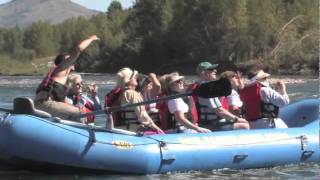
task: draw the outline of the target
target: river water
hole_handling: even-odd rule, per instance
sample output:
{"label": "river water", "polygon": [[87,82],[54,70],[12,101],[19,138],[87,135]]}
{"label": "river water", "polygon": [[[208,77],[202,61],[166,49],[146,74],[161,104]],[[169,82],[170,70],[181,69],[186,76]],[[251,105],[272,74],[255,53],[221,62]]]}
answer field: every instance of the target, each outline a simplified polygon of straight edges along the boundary
{"label": "river water", "polygon": [[[140,175],[92,174],[77,172],[65,174],[54,174],[39,172],[29,171],[22,169],[9,169],[0,164],[0,179],[50,179],[54,180],[67,179],[88,179],[92,180],[109,179],[134,179],[138,180],[143,179],[149,180],[158,179],[298,179],[320,179],[320,163],[315,164],[306,164],[292,165],[263,169],[237,170],[226,169],[203,172],[196,171],[181,173],[172,173],[156,175]],[[0,76],[0,107],[12,109],[12,102],[15,97],[27,96],[33,98],[36,87],[42,77],[24,77]],[[305,79],[300,83],[291,83],[286,85],[291,102],[293,102],[308,98],[319,98],[319,80],[315,79]],[[99,87],[99,96],[102,101],[104,96],[114,85],[114,77],[106,75],[107,76],[84,76],[84,83],[95,82]],[[97,122],[98,126],[104,124],[103,117],[98,117]],[[193,79],[193,77],[187,77],[187,79]]]}

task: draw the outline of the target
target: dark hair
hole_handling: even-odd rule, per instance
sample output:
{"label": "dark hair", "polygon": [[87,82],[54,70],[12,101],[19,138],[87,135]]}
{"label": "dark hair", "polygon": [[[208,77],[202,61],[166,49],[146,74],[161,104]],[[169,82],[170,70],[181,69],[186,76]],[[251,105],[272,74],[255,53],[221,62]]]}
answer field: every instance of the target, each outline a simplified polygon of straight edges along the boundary
{"label": "dark hair", "polygon": [[58,57],[57,55],[54,61],[54,64],[57,65],[58,65],[63,61],[67,59],[66,57],[70,54],[66,53],[61,53],[63,54],[59,54]]}
{"label": "dark hair", "polygon": [[253,70],[249,71],[247,74],[247,78],[250,79],[251,79],[257,75],[259,71]]}
{"label": "dark hair", "polygon": [[235,72],[231,71],[224,71],[223,74],[222,72],[220,76],[224,78],[231,78],[235,76],[237,74]]}
{"label": "dark hair", "polygon": [[141,91],[142,90],[144,85],[150,82],[148,76],[144,74],[139,73],[141,74],[138,75],[137,82],[138,84],[136,89],[137,91]]}

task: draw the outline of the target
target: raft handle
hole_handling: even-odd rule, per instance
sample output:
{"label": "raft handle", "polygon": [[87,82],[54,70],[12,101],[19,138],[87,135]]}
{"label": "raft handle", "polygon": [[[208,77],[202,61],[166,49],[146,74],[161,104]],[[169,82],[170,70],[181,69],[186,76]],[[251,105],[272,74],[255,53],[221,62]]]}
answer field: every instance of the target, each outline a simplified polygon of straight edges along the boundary
{"label": "raft handle", "polygon": [[171,164],[175,161],[175,158],[169,158],[167,159],[162,159],[162,164],[170,165]]}
{"label": "raft handle", "polygon": [[233,159],[233,163],[240,163],[241,162],[249,156],[245,154],[237,154],[239,155],[235,155]]}
{"label": "raft handle", "polygon": [[310,150],[311,151],[304,151],[301,156],[300,160],[303,161],[305,161],[309,158],[314,154],[314,151]]}

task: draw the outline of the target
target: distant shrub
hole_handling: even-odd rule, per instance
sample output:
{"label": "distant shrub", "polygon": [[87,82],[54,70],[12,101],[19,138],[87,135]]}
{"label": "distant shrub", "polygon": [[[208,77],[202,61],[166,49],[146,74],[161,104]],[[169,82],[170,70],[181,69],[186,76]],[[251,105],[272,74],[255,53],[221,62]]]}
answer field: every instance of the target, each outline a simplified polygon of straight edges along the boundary
{"label": "distant shrub", "polygon": [[16,50],[13,54],[12,57],[15,59],[23,61],[29,61],[33,60],[36,56],[36,54],[34,50],[28,49],[18,49],[20,50]]}

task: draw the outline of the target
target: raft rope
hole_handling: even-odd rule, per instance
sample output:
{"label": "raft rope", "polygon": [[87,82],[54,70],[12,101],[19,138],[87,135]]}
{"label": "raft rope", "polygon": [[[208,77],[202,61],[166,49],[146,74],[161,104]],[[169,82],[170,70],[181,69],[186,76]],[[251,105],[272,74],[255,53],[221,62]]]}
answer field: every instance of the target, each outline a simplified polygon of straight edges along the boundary
{"label": "raft rope", "polygon": [[[250,145],[270,143],[274,142],[291,140],[295,139],[299,139],[300,140],[306,136],[303,135],[301,136],[293,137],[283,138],[271,140],[255,142],[239,144],[232,144],[220,145],[207,143],[186,143],[176,142],[164,141],[156,139],[150,136],[145,136],[145,138],[148,138],[156,141],[158,143],[146,143],[134,144],[130,144],[130,146],[140,146],[153,145],[157,144],[161,147],[165,147],[167,145],[178,145],[197,146],[209,146],[222,147],[226,147],[238,145],[244,146],[246,145]],[[44,122],[60,128],[70,132],[73,133],[77,134],[83,137],[90,139],[93,139],[88,135],[60,126],[59,124],[38,118],[40,120]],[[108,142],[96,140],[94,143],[97,143],[110,145],[114,146],[115,144],[111,142]],[[85,130],[91,131],[95,129],[89,129],[89,128]],[[106,132],[108,132],[107,129]],[[66,125],[68,124],[63,124]],[[103,130],[102,128],[101,131]]]}

